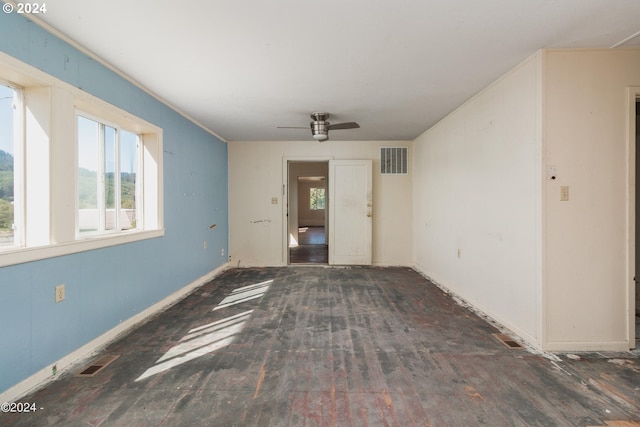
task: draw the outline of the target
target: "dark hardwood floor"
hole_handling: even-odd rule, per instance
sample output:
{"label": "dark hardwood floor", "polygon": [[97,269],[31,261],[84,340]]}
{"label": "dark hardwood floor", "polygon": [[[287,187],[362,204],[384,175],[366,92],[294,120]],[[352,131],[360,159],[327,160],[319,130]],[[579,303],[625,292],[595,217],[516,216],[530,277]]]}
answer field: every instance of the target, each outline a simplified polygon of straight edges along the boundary
{"label": "dark hardwood floor", "polygon": [[290,264],[328,264],[328,246],[326,243],[324,227],[300,227],[298,237],[298,246],[290,247]]}
{"label": "dark hardwood floor", "polygon": [[[410,268],[333,267],[232,268],[161,313],[113,342],[94,358],[82,362],[39,391],[19,399],[37,404],[36,413],[0,413],[1,426],[269,426],[604,426],[606,422],[640,420],[640,366],[637,352],[546,355],[508,348],[495,339],[496,328],[462,306]],[[75,375],[104,355],[120,356],[93,377],[79,377]]]}

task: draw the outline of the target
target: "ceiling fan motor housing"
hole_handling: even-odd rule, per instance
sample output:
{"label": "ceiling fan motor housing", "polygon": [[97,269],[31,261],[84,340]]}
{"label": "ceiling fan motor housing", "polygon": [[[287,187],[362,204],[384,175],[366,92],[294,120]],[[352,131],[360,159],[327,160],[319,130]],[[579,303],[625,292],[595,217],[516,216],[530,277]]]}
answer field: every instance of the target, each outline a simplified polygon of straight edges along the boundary
{"label": "ceiling fan motor housing", "polygon": [[310,126],[313,138],[317,140],[321,140],[328,139],[328,127],[329,123],[325,121],[311,121]]}

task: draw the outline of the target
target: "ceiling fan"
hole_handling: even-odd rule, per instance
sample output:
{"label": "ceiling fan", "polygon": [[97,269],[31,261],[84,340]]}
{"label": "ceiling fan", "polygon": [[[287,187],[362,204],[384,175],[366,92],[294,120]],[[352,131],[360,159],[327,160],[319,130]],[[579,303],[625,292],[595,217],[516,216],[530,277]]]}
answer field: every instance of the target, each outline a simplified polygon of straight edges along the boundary
{"label": "ceiling fan", "polygon": [[[359,124],[355,122],[350,122],[331,124],[327,121],[330,115],[329,113],[323,113],[315,112],[310,115],[312,121],[309,123],[313,138],[321,142],[327,140],[329,130],[339,130],[360,128]],[[295,127],[277,126],[281,129],[306,129],[306,127]]]}

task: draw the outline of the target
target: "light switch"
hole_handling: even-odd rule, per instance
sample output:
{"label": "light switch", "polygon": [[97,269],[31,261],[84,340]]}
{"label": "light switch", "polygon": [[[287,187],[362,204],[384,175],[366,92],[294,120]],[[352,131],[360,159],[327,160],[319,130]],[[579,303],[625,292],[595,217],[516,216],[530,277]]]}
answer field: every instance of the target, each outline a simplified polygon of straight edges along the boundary
{"label": "light switch", "polygon": [[569,186],[561,186],[560,189],[560,201],[568,201],[569,199]]}

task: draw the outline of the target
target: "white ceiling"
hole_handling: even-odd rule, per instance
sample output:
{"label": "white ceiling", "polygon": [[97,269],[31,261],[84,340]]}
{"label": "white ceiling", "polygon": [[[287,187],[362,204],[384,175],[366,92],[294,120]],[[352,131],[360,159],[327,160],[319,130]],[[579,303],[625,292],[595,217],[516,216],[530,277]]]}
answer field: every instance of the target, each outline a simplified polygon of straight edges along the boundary
{"label": "white ceiling", "polygon": [[307,126],[313,111],[332,113],[331,122],[357,121],[361,129],[331,131],[332,140],[411,140],[504,73],[540,48],[640,47],[640,0],[327,0],[323,1],[295,0],[58,0],[48,3],[46,13],[40,16],[46,23],[113,66],[151,92],[228,141],[241,140],[311,140],[310,130],[277,130],[276,126]]}

